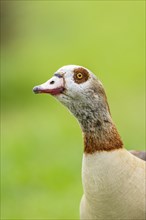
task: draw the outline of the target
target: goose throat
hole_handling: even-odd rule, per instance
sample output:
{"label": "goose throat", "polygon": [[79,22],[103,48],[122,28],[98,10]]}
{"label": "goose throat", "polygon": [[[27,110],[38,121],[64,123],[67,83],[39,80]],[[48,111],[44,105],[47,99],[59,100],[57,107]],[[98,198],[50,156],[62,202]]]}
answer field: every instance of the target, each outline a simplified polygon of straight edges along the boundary
{"label": "goose throat", "polygon": [[83,133],[84,143],[84,152],[90,154],[91,154],[97,151],[108,151],[115,150],[121,148],[123,148],[123,143],[115,125],[114,124],[112,120],[110,112],[109,107],[107,104],[103,106],[100,106],[98,102],[98,106],[94,105],[94,106],[90,105],[86,106],[80,106],[80,107],[77,105],[73,107],[73,104],[70,109],[70,110],[78,120],[81,127]]}

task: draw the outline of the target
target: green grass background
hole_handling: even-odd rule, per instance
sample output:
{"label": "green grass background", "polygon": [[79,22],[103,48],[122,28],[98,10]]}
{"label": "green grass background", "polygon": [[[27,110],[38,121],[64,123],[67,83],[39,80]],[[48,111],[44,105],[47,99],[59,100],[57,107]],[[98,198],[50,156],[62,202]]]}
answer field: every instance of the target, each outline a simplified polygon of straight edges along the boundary
{"label": "green grass background", "polygon": [[105,86],[113,117],[127,149],[144,149],[144,88],[145,52],[144,54],[145,23],[144,1],[1,1],[1,88],[2,114],[1,121],[2,125],[1,144],[1,178],[1,197],[2,201],[1,214],[1,219],[42,219],[79,219],[79,204],[82,193],[81,174],[81,165],[83,146],[80,128],[75,118],[59,103],[52,97],[48,95],[33,95],[32,90],[33,86],[40,84],[49,79],[58,68],[67,64],[77,64],[85,66],[93,71],[101,80]]}

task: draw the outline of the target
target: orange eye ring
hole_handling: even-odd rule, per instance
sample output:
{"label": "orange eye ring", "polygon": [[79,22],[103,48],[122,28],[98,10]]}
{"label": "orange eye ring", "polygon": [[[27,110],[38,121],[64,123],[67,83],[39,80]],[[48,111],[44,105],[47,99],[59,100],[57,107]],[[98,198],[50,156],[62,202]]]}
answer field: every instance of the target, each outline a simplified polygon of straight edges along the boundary
{"label": "orange eye ring", "polygon": [[76,75],[78,79],[82,79],[83,78],[83,74],[81,73],[77,73],[77,75]]}

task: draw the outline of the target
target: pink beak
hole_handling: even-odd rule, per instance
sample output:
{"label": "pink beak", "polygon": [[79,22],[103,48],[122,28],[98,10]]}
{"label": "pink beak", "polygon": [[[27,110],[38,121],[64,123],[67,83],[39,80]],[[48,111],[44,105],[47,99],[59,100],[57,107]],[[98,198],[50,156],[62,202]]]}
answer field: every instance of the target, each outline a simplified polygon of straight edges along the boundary
{"label": "pink beak", "polygon": [[57,77],[59,76],[53,76],[51,79],[44,83],[40,85],[36,86],[33,88],[33,92],[37,94],[40,93],[47,93],[53,95],[58,95],[62,93],[65,89],[64,87],[64,83],[63,76]]}

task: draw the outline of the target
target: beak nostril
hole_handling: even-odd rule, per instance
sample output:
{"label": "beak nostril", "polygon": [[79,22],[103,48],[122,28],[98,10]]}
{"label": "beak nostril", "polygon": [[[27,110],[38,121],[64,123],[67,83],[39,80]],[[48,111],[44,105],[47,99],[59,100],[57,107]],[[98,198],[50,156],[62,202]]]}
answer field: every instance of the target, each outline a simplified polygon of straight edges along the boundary
{"label": "beak nostril", "polygon": [[56,82],[52,80],[50,83],[50,84],[54,84]]}

